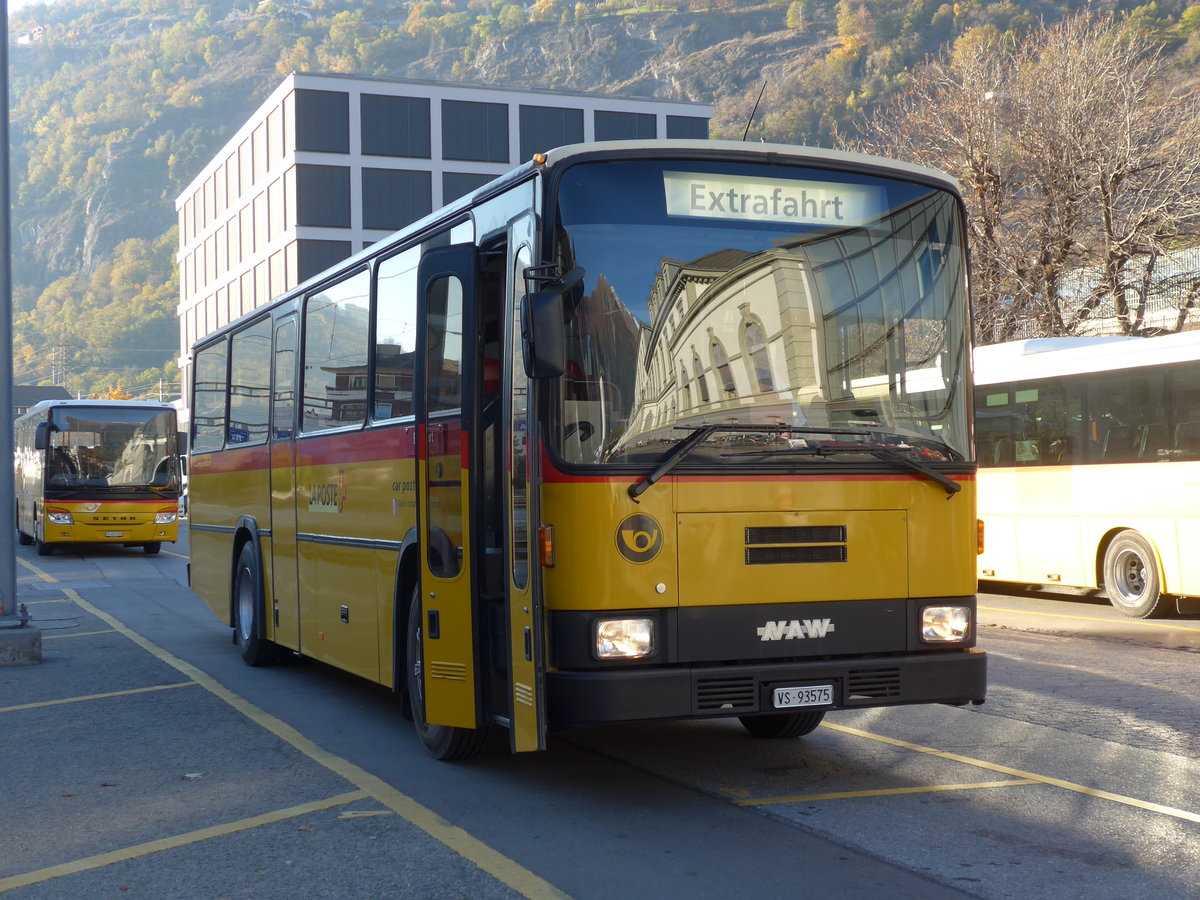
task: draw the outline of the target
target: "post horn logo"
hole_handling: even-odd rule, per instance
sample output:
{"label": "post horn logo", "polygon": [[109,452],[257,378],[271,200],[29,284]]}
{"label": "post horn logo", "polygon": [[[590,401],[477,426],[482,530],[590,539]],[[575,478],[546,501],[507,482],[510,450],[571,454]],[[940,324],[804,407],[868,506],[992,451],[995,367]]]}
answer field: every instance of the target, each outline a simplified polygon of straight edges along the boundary
{"label": "post horn logo", "polygon": [[617,549],[626,560],[635,563],[645,563],[656,557],[662,546],[662,531],[656,520],[649,516],[641,514],[627,516],[618,526],[616,537]]}

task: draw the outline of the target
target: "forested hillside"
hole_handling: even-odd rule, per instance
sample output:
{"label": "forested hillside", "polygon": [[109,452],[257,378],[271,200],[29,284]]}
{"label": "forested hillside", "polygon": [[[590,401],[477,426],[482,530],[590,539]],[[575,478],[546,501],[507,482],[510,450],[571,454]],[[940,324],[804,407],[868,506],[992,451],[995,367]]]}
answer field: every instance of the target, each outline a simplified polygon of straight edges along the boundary
{"label": "forested hillside", "polygon": [[[1083,4],[1006,0],[758,0],[668,0],[641,4],[627,0],[538,0],[530,5],[502,0],[403,2],[376,0],[217,0],[179,4],[158,0],[59,0],[21,10],[10,21],[16,382],[61,384],[85,394],[121,389],[140,397],[175,379],[175,197],[288,71],[323,71],[626,93],[715,103],[714,136],[741,138],[757,99],[762,95],[748,138],[824,145],[855,136],[867,116],[904,87],[913,68],[966,32],[986,25],[1013,36]],[[1195,12],[1182,0],[1122,9],[1171,53],[1181,79],[1190,77],[1200,53]]]}

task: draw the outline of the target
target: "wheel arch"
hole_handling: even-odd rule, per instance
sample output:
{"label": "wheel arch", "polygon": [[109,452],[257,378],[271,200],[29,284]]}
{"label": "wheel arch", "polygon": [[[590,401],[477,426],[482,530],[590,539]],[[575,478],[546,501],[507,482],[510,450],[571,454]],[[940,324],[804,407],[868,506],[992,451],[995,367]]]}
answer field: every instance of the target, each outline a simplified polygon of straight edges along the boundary
{"label": "wheel arch", "polygon": [[395,580],[393,603],[393,654],[392,689],[394,693],[404,693],[406,689],[405,667],[407,663],[405,645],[410,595],[420,579],[420,547],[417,527],[413,526],[408,530],[400,544]]}

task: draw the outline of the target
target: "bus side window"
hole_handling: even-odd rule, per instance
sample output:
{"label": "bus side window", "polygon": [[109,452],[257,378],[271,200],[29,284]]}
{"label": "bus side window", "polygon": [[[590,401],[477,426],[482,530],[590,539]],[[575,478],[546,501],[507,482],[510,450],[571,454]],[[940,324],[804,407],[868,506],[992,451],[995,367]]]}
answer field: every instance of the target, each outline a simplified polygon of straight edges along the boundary
{"label": "bus side window", "polygon": [[1200,421],[1181,422],[1176,426],[1174,443],[1176,454],[1182,458],[1200,458]]}
{"label": "bus side window", "polygon": [[1156,459],[1163,455],[1162,451],[1166,450],[1165,442],[1166,434],[1164,424],[1146,424],[1137,427],[1136,454],[1138,459],[1143,461]]}
{"label": "bus side window", "polygon": [[1015,452],[1013,442],[1011,438],[998,438],[995,442],[993,450],[993,460],[995,465],[1000,466],[1011,466],[1015,464]]}

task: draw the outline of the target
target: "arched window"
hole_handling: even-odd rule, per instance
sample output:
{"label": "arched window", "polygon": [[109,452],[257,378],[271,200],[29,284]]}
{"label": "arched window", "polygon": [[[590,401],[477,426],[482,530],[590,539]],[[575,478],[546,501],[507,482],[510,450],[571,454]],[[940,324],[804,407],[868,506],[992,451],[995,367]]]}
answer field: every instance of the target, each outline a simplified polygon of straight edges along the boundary
{"label": "arched window", "polygon": [[707,381],[704,375],[703,366],[698,356],[694,352],[693,359],[693,366],[700,396],[702,402],[709,402],[710,398]]}
{"label": "arched window", "polygon": [[765,333],[760,323],[753,321],[745,323],[744,335],[750,371],[753,381],[757,384],[759,391],[774,391]]}
{"label": "arched window", "polygon": [[717,338],[713,337],[710,350],[714,369],[717,373],[723,391],[729,394],[736,394],[736,388],[728,358],[723,346]]}
{"label": "arched window", "polygon": [[683,396],[683,408],[687,409],[692,406],[691,395],[689,384],[689,377],[686,369],[681,362],[680,377],[680,384]]}

